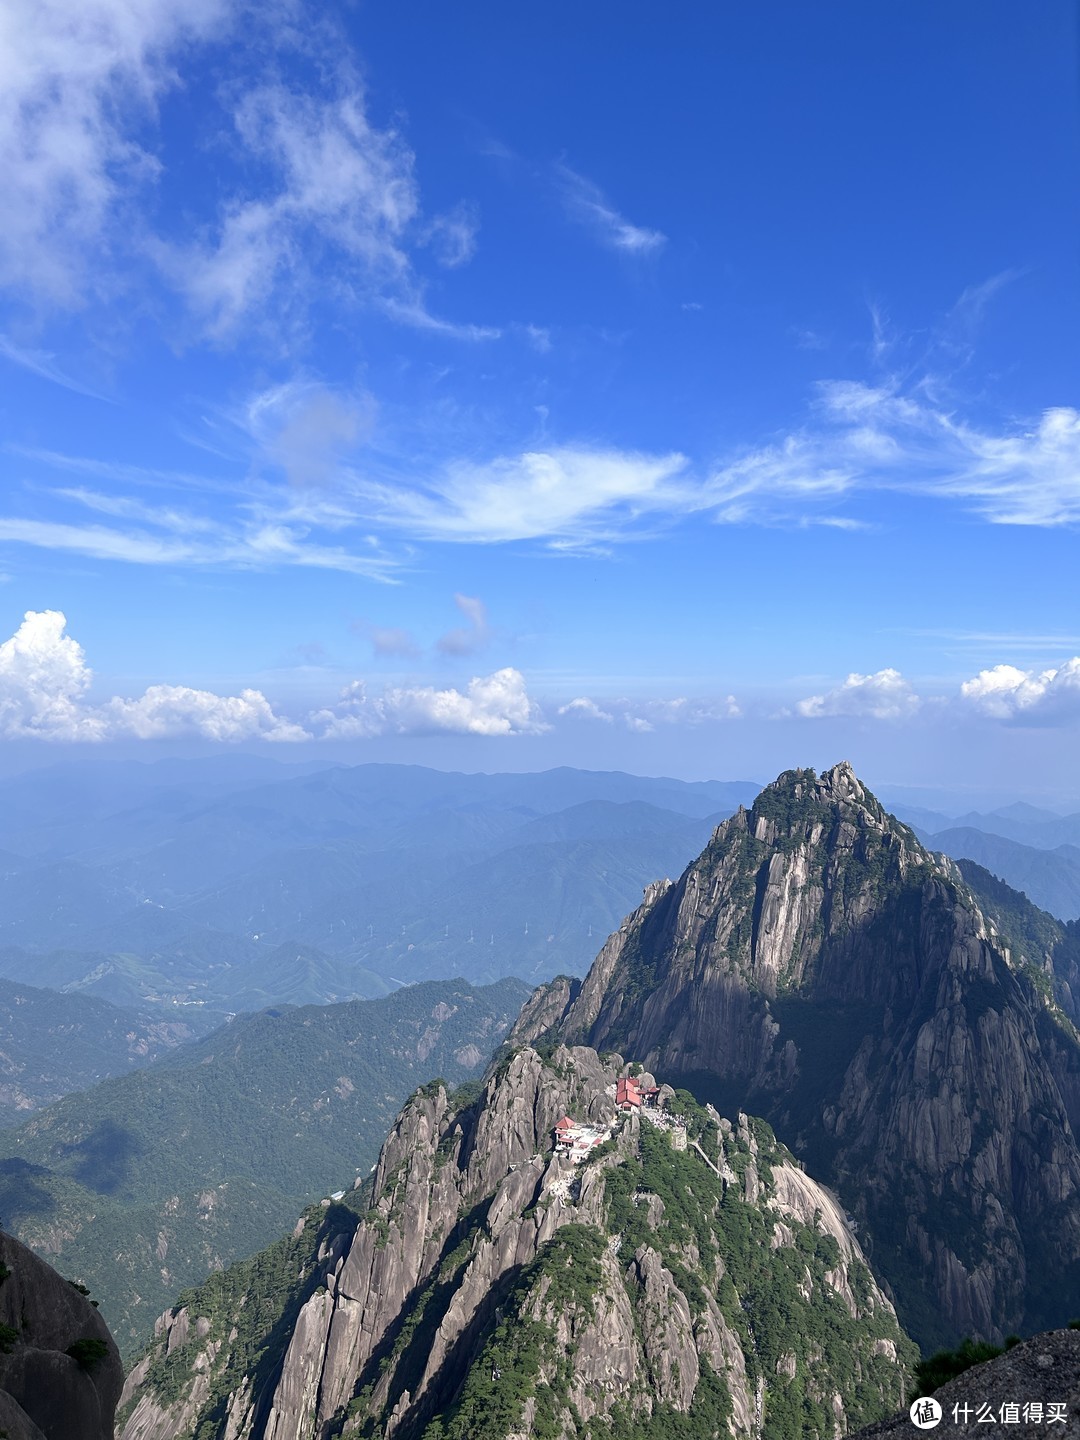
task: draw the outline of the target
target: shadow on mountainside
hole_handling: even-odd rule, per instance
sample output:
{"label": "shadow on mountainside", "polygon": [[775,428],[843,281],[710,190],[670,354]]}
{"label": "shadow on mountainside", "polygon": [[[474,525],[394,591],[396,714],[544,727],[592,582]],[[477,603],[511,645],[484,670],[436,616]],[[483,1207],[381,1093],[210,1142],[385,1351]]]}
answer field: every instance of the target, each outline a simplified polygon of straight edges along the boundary
{"label": "shadow on mountainside", "polygon": [[101,1120],[85,1138],[65,1149],[64,1153],[75,1160],[70,1173],[75,1180],[102,1195],[115,1196],[125,1185],[132,1173],[135,1161],[145,1148],[133,1131],[111,1120]]}
{"label": "shadow on mountainside", "polygon": [[10,1228],[17,1221],[27,1216],[44,1217],[56,1210],[56,1200],[46,1186],[38,1182],[36,1176],[47,1177],[50,1173],[47,1168],[16,1157],[0,1161],[0,1218],[5,1226]]}

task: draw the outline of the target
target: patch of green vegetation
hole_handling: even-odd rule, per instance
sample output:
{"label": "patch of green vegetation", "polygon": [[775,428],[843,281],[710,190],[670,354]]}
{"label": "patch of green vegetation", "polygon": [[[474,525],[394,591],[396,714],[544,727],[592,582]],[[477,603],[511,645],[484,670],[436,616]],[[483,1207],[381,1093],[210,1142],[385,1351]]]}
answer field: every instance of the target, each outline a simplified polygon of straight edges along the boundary
{"label": "patch of green vegetation", "polygon": [[82,1337],[69,1346],[66,1353],[74,1359],[81,1369],[88,1370],[107,1356],[109,1352],[108,1346],[106,1342],[97,1337]]}
{"label": "patch of green vegetation", "polygon": [[[39,1248],[56,1232],[69,1236],[51,1262],[92,1288],[127,1363],[144,1340],[157,1315],[173,1303],[177,1290],[277,1239],[307,1204],[341,1188],[371,1164],[402,1103],[421,1081],[430,1095],[439,1082],[427,1078],[435,1071],[457,1085],[475,1074],[453,1057],[468,1043],[487,1051],[515,1019],[523,989],[515,980],[477,989],[456,980],[409,985],[383,1000],[290,1008],[243,1017],[152,1066],[59,1101],[4,1136],[0,1151],[0,1215],[22,1243]],[[440,1003],[452,1009],[425,1061],[416,1058],[417,1043]],[[167,1280],[156,1251],[161,1233],[168,1243]]]}
{"label": "patch of green vegetation", "polygon": [[[919,1361],[915,1368],[915,1385],[909,1398],[908,1404],[919,1396],[931,1394],[946,1383],[973,1366],[998,1357],[1012,1346],[1000,1347],[967,1337],[958,1348],[950,1350],[940,1350],[928,1358]],[[1010,1337],[1013,1344],[1018,1343],[1018,1337]]]}
{"label": "patch of green vegetation", "polygon": [[472,1108],[483,1095],[485,1088],[484,1082],[480,1079],[467,1081],[457,1086],[450,1092],[448,1097],[450,1108],[454,1113],[459,1115],[463,1112]]}
{"label": "patch of green vegetation", "polygon": [[541,1278],[547,1279],[546,1302],[560,1310],[566,1307],[573,1307],[590,1316],[594,1313],[594,1295],[601,1282],[600,1262],[605,1244],[604,1237],[591,1225],[572,1223],[561,1227],[552,1239],[542,1246],[524,1279],[531,1285]]}
{"label": "patch of green vegetation", "polygon": [[[469,1369],[456,1400],[445,1414],[432,1420],[423,1432],[423,1440],[501,1440],[518,1426],[527,1400],[536,1403],[530,1431],[531,1440],[557,1440],[569,1377],[565,1357],[558,1357],[554,1330],[530,1313],[534,1302],[542,1292],[544,1308],[565,1315],[585,1317],[593,1314],[595,1293],[600,1284],[604,1238],[594,1227],[572,1223],[560,1229],[521,1273],[503,1308],[503,1313]],[[542,1369],[551,1375],[550,1383],[540,1377]],[[377,1433],[369,1426],[360,1433]]]}
{"label": "patch of green vegetation", "polygon": [[16,1328],[0,1322],[0,1353],[10,1353],[20,1336],[19,1332]]}
{"label": "patch of green vegetation", "polygon": [[1080,1040],[1080,1036],[1070,1015],[1071,1004],[1070,987],[1074,987],[1080,971],[1080,925],[1077,921],[1061,922],[1032,903],[1028,897],[971,860],[963,859],[956,862],[975,900],[997,929],[1001,944],[1008,949],[1014,967],[1073,1040]]}
{"label": "patch of green vegetation", "polygon": [[[895,1409],[903,1397],[903,1380],[892,1362],[871,1352],[874,1339],[886,1339],[895,1344],[902,1366],[912,1367],[918,1354],[884,1306],[871,1309],[872,1281],[864,1265],[849,1261],[852,1288],[861,1308],[857,1320],[825,1276],[842,1262],[837,1240],[816,1226],[783,1219],[795,1242],[773,1249],[772,1216],[741,1199],[736,1186],[726,1187],[694,1153],[671,1150],[665,1133],[643,1125],[638,1155],[613,1168],[604,1180],[609,1230],[622,1235],[619,1260],[627,1264],[642,1244],[654,1248],[695,1312],[705,1306],[704,1280],[722,1264],[722,1279],[711,1289],[725,1317],[742,1340],[748,1375],[769,1377],[764,1433],[766,1440],[832,1435],[834,1423],[828,1397],[820,1391],[816,1377],[824,1374],[843,1397],[852,1430]],[[760,1162],[778,1163],[784,1156],[770,1128],[759,1120],[752,1126]],[[654,1231],[642,1196],[655,1193],[663,1202],[663,1215]],[[625,1416],[610,1434],[619,1440],[642,1424]],[[727,1157],[733,1168],[750,1164],[749,1150],[733,1150]],[[784,1356],[796,1357],[795,1376],[785,1375]]]}
{"label": "patch of green vegetation", "polygon": [[610,1417],[597,1417],[578,1430],[586,1440],[708,1440],[728,1434],[728,1421],[733,1409],[730,1394],[724,1382],[712,1369],[706,1357],[701,1357],[699,1379],[689,1410],[682,1412],[669,1405],[656,1404],[650,1414],[635,1412],[623,1403],[614,1407]]}
{"label": "patch of green vegetation", "polygon": [[780,848],[792,848],[807,838],[814,827],[819,825],[831,830],[834,819],[833,807],[817,795],[817,774],[811,769],[797,769],[785,772],[771,785],[762,790],[755,800],[750,813],[753,821],[764,819],[773,823],[780,834],[779,838]]}
{"label": "patch of green vegetation", "polygon": [[[528,1317],[516,1316],[513,1322],[503,1320],[496,1328],[475,1364],[470,1368],[458,1400],[447,1416],[434,1419],[423,1432],[423,1440],[502,1440],[518,1426],[526,1401],[531,1398],[547,1402],[543,1411],[550,1412],[550,1388],[536,1383],[542,1358],[553,1341],[553,1330]],[[535,1440],[554,1440],[554,1434],[545,1423],[548,1414],[536,1414],[531,1432]],[[548,1392],[538,1396],[538,1388]]]}

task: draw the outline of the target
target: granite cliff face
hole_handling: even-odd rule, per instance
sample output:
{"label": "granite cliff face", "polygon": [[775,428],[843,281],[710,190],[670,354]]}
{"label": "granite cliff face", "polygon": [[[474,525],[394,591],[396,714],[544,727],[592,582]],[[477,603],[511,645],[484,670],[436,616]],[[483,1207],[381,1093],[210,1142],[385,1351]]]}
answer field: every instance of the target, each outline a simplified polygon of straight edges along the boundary
{"label": "granite cliff face", "polygon": [[1080,1311],[1080,1157],[1073,1127],[1080,1119],[1080,1051],[1076,1030],[1055,997],[1063,988],[1032,976],[980,910],[957,865],[923,849],[911,831],[888,815],[844,763],[818,777],[811,771],[788,772],[717,829],[705,852],[678,879],[649,887],[642,905],[607,942],[582,985],[536,995],[527,1009],[563,1041],[619,1049],[725,1107],[751,1109],[768,1117],[782,1139],[837,1189],[858,1221],[875,1270],[891,1284],[907,1327],[926,1345],[973,1333],[992,1339],[1062,1323]]}
{"label": "granite cliff face", "polygon": [[114,1415],[124,1380],[117,1348],[102,1318],[79,1290],[12,1237],[0,1231],[0,1433],[12,1440],[112,1440]]}
{"label": "granite cliff face", "polygon": [[[732,1124],[688,1095],[662,1086],[656,1111],[621,1114],[614,1101],[623,1059],[582,1047],[524,1047],[506,1053],[476,1098],[450,1095],[437,1083],[415,1094],[388,1137],[371,1181],[370,1206],[350,1221],[312,1221],[305,1254],[281,1250],[258,1288],[253,1269],[242,1286],[208,1285],[162,1317],[157,1338],[127,1379],[122,1440],[321,1440],[352,1435],[414,1440],[572,1440],[656,1440],[669,1436],[833,1436],[892,1411],[902,1399],[914,1349],[875,1282],[840,1206],[776,1142],[767,1125],[742,1115]],[[553,1129],[564,1115],[578,1123],[578,1159],[554,1151]],[[277,1310],[263,1305],[276,1284]]]}

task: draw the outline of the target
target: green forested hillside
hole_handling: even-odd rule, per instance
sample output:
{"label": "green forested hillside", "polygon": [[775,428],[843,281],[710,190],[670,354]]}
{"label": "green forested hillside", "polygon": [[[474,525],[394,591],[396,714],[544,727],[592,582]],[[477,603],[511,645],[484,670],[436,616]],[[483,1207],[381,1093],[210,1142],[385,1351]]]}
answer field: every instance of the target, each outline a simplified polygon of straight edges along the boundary
{"label": "green forested hillside", "polygon": [[347,1188],[371,1166],[390,1120],[410,1090],[438,1073],[459,1082],[476,1073],[507,1031],[528,992],[520,982],[507,980],[482,990],[454,980],[407,987],[380,1001],[270,1010],[240,1019],[149,1067],[66,1098],[0,1139],[0,1215],[14,1234],[92,1289],[123,1348],[132,1346],[179,1287],[251,1251],[291,1227],[302,1206],[329,1192]]}
{"label": "green forested hillside", "polygon": [[901,1402],[916,1354],[834,1203],[759,1120],[740,1115],[734,1125],[684,1092],[669,1093],[669,1113],[609,1117],[611,1135],[576,1166],[551,1153],[549,1121],[565,1107],[602,1119],[611,1075],[593,1051],[515,1049],[489,1074],[482,1091],[449,1096],[434,1084],[414,1094],[389,1136],[365,1204],[309,1211],[290,1237],[180,1296],[134,1369],[117,1430],[127,1440],[151,1433],[204,1440],[294,1434],[371,1440],[390,1429],[405,1440],[509,1440],[522,1436],[592,1440],[712,1440],[727,1433],[776,1440],[825,1440],[889,1413]]}
{"label": "green forested hillside", "polygon": [[972,860],[965,859],[958,862],[965,879],[983,911],[995,926],[1010,950],[1014,964],[1037,985],[1053,995],[1055,1002],[1075,1024],[1080,1024],[1080,921],[1061,922],[1031,902],[1027,895],[1018,891]]}
{"label": "green forested hillside", "polygon": [[218,1019],[196,1010],[178,1011],[174,1019],[147,1011],[119,1007],[94,997],[60,992],[0,980],[0,1126],[17,1125],[30,1113],[69,1093],[146,1064],[205,1033]]}

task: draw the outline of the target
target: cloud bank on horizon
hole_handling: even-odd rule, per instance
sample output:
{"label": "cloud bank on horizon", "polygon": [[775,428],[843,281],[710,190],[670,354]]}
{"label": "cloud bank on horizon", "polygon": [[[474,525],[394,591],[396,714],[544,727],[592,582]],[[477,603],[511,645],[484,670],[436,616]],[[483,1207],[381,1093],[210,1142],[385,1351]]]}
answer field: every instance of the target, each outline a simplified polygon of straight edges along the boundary
{"label": "cloud bank on horizon", "polygon": [[[463,689],[427,685],[391,686],[373,694],[362,678],[349,682],[332,703],[293,719],[282,714],[261,691],[245,687],[238,695],[222,695],[184,685],[153,684],[139,696],[90,700],[93,675],[82,646],[67,631],[67,619],[60,611],[28,612],[18,630],[0,645],[0,738],[70,743],[195,738],[216,743],[241,742],[363,741],[386,735],[453,733],[490,738],[542,734],[561,720],[619,723],[632,732],[648,733],[663,725],[696,727],[739,721],[747,713],[733,694],[716,703],[682,697],[635,702],[621,697],[601,704],[586,695],[544,706],[529,693],[524,675],[510,666],[469,680]],[[794,712],[808,721],[836,715],[879,721],[911,720],[923,706],[965,708],[990,718],[1032,724],[1056,723],[1080,713],[1080,657],[1074,657],[1056,669],[1037,673],[1002,664],[963,682],[957,695],[921,699],[895,669],[871,675],[852,674],[832,691],[798,700]],[[748,710],[754,720],[786,717],[753,704]]]}
{"label": "cloud bank on horizon", "polygon": [[[965,68],[930,61],[915,78],[895,46],[894,18],[848,3],[817,24],[773,0],[748,15],[645,18],[603,6],[581,18],[574,55],[552,47],[538,18],[484,1],[467,17],[434,14],[422,48],[399,13],[328,15],[299,0],[255,8],[241,0],[14,0],[0,25],[0,161],[8,181],[0,229],[1,567],[14,635],[0,647],[0,732],[10,737],[361,740],[393,734],[520,736],[639,736],[781,718],[824,731],[852,722],[907,727],[962,720],[997,732],[1071,726],[1080,717],[1076,598],[1067,582],[1080,507],[1080,415],[1073,382],[1080,281],[1072,247],[1080,202],[1056,182],[1080,160],[1071,114],[1067,21],[1047,8],[1021,17],[992,0],[974,49],[959,17],[917,0],[903,18],[931,55],[968,54]],[[192,682],[191,637],[200,637],[216,674],[312,673],[307,707],[239,679],[225,695]],[[109,636],[111,670],[147,677],[130,696],[101,696],[60,609]],[[371,649],[363,680],[348,635]],[[1024,102],[1005,104],[1003,74]]]}

